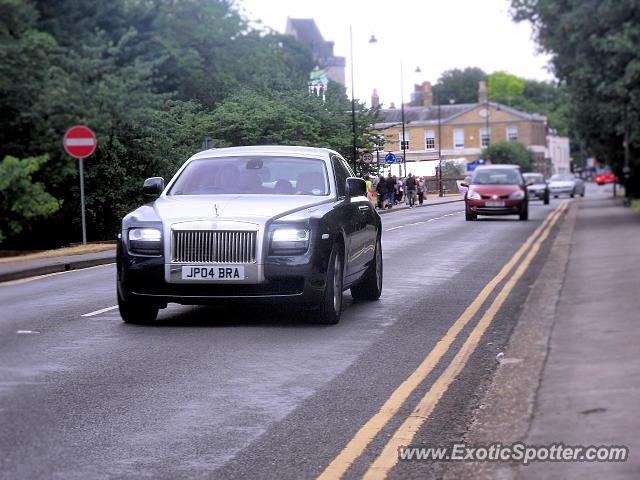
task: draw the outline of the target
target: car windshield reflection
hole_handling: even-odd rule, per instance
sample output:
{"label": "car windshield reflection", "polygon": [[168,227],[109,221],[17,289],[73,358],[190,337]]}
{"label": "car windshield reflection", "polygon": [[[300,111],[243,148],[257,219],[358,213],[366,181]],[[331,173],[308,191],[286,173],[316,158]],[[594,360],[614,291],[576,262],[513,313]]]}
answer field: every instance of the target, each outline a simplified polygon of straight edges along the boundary
{"label": "car windshield reflection", "polygon": [[308,195],[319,196],[328,195],[329,191],[328,178],[324,161],[317,159],[269,156],[258,157],[224,157],[194,160],[185,168],[169,191],[169,195],[217,195],[240,194],[273,195]]}
{"label": "car windshield reflection", "polygon": [[519,184],[523,183],[520,173],[515,169],[497,169],[493,170],[485,169],[486,170],[476,171],[470,183],[478,185],[498,185],[503,184],[508,185]]}

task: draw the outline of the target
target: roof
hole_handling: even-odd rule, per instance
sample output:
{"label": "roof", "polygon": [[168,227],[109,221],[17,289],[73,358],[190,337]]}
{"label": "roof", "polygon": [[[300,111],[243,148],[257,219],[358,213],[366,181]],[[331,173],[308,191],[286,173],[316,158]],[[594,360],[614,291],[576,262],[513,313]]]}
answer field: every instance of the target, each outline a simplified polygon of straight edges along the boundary
{"label": "roof", "polygon": [[299,146],[263,145],[265,146],[247,146],[220,148],[216,148],[202,151],[192,156],[191,159],[202,158],[210,158],[227,156],[272,155],[280,155],[284,154],[292,156],[310,157],[328,159],[330,154],[338,154],[333,149]]}
{"label": "roof", "polygon": [[475,170],[496,169],[520,169],[520,165],[510,164],[491,164],[487,165],[478,165],[475,169]]}
{"label": "roof", "polygon": [[[404,109],[405,124],[412,124],[416,126],[423,125],[432,125],[438,123],[438,106],[436,105],[430,107],[418,106],[419,107],[405,106]],[[440,115],[441,123],[445,123],[468,112],[482,104],[478,103],[472,103],[470,104],[444,104],[440,106]],[[402,123],[401,107],[391,109],[380,109],[380,116],[382,121],[375,124],[375,128],[387,128]],[[499,110],[507,112],[527,120],[531,120],[546,121],[546,117],[538,114],[533,114],[522,111],[494,102],[489,102],[489,106]]]}

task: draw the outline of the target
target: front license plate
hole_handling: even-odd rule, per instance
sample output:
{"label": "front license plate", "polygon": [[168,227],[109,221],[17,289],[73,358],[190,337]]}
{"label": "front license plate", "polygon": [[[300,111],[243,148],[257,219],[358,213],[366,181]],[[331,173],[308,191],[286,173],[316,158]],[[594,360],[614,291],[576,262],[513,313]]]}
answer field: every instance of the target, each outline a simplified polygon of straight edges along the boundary
{"label": "front license plate", "polygon": [[182,266],[181,276],[182,280],[208,280],[219,281],[224,280],[239,281],[245,279],[244,270],[244,266],[225,266],[216,265],[212,266]]}
{"label": "front license plate", "polygon": [[490,207],[503,207],[505,206],[505,202],[495,201],[491,201],[493,202],[487,202],[486,201],[485,206]]}

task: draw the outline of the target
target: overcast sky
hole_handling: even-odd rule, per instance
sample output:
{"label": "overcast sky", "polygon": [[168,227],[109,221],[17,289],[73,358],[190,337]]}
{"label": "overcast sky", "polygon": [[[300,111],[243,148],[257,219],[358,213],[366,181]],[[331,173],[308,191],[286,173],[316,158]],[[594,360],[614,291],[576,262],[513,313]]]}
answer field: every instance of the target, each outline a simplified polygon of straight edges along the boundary
{"label": "overcast sky", "polygon": [[[522,77],[541,80],[552,80],[553,76],[548,69],[549,56],[536,53],[536,46],[531,37],[531,28],[528,23],[515,24],[508,14],[509,0],[396,0],[384,1],[370,0],[366,2],[343,0],[235,0],[248,18],[262,20],[264,24],[278,31],[284,32],[287,18],[314,18],[325,39],[335,41],[334,54],[346,57],[347,88],[350,93],[349,25],[353,25],[354,75],[356,96],[369,102],[372,89],[377,88],[382,102],[387,106],[391,102],[400,103],[400,61],[403,61],[404,83],[404,97],[407,102],[414,84],[427,80],[435,83],[443,70],[476,66],[489,73],[498,70],[504,70]],[[375,45],[367,42],[373,33],[378,41]],[[418,65],[423,72],[419,74],[413,73]]]}

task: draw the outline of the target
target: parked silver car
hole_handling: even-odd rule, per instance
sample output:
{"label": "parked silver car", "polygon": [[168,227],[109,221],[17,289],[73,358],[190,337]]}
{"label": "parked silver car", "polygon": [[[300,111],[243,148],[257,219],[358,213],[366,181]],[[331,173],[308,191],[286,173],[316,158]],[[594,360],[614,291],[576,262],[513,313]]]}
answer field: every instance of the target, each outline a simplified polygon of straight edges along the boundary
{"label": "parked silver car", "polygon": [[578,195],[584,198],[585,190],[585,186],[583,181],[572,174],[568,173],[569,174],[557,174],[552,176],[549,181],[550,194],[557,198],[561,195],[567,195],[571,197]]}

